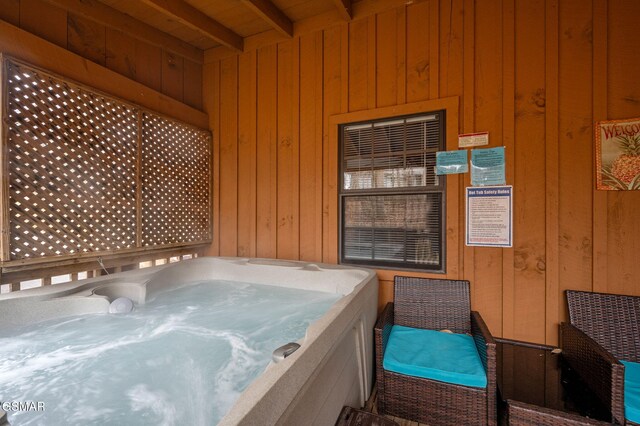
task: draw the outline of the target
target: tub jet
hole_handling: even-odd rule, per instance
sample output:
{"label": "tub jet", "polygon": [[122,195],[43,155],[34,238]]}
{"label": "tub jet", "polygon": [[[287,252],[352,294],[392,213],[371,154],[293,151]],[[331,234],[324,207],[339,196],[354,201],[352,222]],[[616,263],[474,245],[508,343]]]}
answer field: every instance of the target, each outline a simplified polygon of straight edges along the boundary
{"label": "tub jet", "polygon": [[290,342],[278,348],[273,351],[272,358],[273,362],[277,363],[283,361],[287,357],[295,352],[299,347],[300,349],[300,344],[294,342]]}
{"label": "tub jet", "polygon": [[111,302],[109,309],[109,313],[128,313],[132,311],[134,307],[134,303],[131,299],[124,297],[119,297]]}

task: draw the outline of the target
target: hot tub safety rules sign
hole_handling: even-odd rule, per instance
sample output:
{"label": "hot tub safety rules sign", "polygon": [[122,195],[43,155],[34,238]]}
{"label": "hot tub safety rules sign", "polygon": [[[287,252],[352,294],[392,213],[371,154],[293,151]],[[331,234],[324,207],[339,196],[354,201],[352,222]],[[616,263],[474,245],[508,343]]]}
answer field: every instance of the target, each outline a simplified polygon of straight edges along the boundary
{"label": "hot tub safety rules sign", "polygon": [[512,186],[492,186],[488,187],[466,187],[466,246],[505,247],[512,247],[513,236],[512,199]]}

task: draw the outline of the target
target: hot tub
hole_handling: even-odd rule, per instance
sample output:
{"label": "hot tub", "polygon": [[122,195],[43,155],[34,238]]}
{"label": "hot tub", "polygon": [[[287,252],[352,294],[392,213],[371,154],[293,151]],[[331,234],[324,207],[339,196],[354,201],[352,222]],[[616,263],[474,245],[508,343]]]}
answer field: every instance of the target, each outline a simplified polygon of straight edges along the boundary
{"label": "hot tub", "polygon": [[[373,369],[373,328],[376,316],[378,285],[375,273],[369,270],[322,264],[263,259],[205,257],[172,264],[7,294],[0,296],[0,326],[4,329],[69,316],[108,312],[114,300],[124,297],[140,306],[174,288],[209,280],[219,280],[230,283],[245,283],[336,294],[341,295],[322,316],[309,325],[304,336],[297,341],[300,346],[295,352],[278,362],[270,362],[264,371],[246,387],[219,424],[224,425],[274,425],[279,424],[302,425],[333,425],[344,405],[358,407],[363,405],[370,395]],[[4,402],[16,398],[10,395],[0,395]]]}

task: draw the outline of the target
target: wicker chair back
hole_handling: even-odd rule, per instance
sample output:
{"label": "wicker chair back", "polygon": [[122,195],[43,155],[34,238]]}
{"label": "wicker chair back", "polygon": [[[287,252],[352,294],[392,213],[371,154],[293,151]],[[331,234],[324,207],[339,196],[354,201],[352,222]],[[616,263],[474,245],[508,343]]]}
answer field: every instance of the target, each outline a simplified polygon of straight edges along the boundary
{"label": "wicker chair back", "polygon": [[455,280],[429,279],[395,276],[394,312],[395,324],[415,328],[438,330],[448,329],[456,333],[470,333],[470,310],[469,281],[463,280]]}
{"label": "wicker chair back", "polygon": [[568,303],[570,323],[581,330],[619,359],[635,362],[640,362],[640,297],[635,296],[619,295],[567,290],[566,294]]}

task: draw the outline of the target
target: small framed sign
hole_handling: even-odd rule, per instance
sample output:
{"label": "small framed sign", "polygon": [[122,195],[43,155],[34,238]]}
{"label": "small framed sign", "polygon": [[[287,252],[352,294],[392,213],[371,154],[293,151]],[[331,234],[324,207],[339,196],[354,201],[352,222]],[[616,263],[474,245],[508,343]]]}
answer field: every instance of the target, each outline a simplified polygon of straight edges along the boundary
{"label": "small framed sign", "polygon": [[458,134],[458,148],[465,148],[479,146],[485,146],[489,144],[489,132],[477,132],[479,133]]}
{"label": "small framed sign", "polygon": [[633,119],[602,121],[597,123],[595,128],[596,148],[596,189],[601,190],[640,190],[640,118]]}

